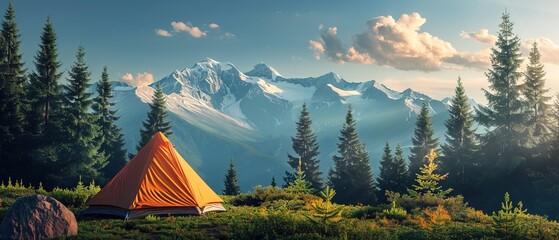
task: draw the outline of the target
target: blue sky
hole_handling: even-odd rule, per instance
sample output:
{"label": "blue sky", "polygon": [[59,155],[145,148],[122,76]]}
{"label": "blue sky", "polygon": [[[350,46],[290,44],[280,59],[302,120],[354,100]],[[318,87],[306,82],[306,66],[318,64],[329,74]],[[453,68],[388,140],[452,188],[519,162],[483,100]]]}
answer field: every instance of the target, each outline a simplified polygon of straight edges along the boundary
{"label": "blue sky", "polygon": [[[489,59],[488,52],[492,38],[496,34],[501,14],[506,8],[515,24],[515,31],[526,45],[533,40],[539,41],[547,72],[548,85],[553,93],[559,91],[559,33],[555,30],[559,20],[559,1],[488,0],[452,1],[444,0],[420,1],[398,0],[372,1],[130,1],[69,1],[22,0],[13,2],[21,35],[23,56],[28,70],[34,70],[33,59],[38,48],[39,38],[47,16],[51,18],[58,36],[58,48],[63,71],[69,69],[74,59],[77,47],[81,44],[86,48],[86,58],[94,80],[98,80],[103,65],[108,66],[112,80],[128,79],[133,81],[160,79],[177,69],[182,69],[208,57],[220,61],[233,63],[240,71],[249,71],[255,64],[263,62],[274,67],[286,77],[318,76],[331,71],[336,72],[349,81],[377,80],[396,90],[403,90],[408,87],[424,92],[436,98],[452,95],[456,79],[460,75],[464,81],[468,94],[481,102],[485,102],[480,89],[488,84],[483,73]],[[9,2],[1,1],[0,10],[4,12]],[[383,42],[377,39],[393,40]]]}

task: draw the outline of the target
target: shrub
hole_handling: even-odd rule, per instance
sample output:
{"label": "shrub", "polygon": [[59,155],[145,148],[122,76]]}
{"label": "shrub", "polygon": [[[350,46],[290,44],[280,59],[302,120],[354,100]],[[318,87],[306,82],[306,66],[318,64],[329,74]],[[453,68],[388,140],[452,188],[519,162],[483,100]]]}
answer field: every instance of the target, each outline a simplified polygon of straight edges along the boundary
{"label": "shrub", "polygon": [[466,214],[467,208],[468,210],[467,204],[463,201],[463,197],[459,195],[451,197],[444,198],[432,195],[420,195],[416,197],[411,197],[410,195],[391,192],[387,192],[388,200],[395,203],[400,206],[407,211],[413,214],[419,213],[424,209],[436,207],[440,205],[444,207],[448,212],[453,219],[463,219]]}
{"label": "shrub", "polygon": [[328,222],[337,222],[341,220],[342,207],[331,202],[332,198],[336,195],[336,191],[328,186],[320,193],[321,199],[322,197],[322,202],[316,201],[311,205],[312,209],[312,214],[308,217],[313,223],[325,226]]}
{"label": "shrub", "polygon": [[60,188],[56,187],[48,194],[52,197],[56,199],[62,203],[67,206],[76,207],[81,207],[90,199],[101,190],[100,186],[96,185],[93,180],[88,186],[83,185],[83,183],[80,178],[77,185],[74,189]]}
{"label": "shrub", "polygon": [[145,218],[146,221],[151,222],[155,222],[160,220],[160,217],[156,216],[149,214],[151,215],[147,215]]}
{"label": "shrub", "polygon": [[[307,202],[317,199],[317,197],[307,193],[298,193],[289,191],[285,191],[277,187],[270,186],[264,187],[260,186],[256,186],[253,193],[244,194],[240,194],[232,198],[231,201],[232,205],[237,206],[262,206],[276,208],[280,208],[284,206],[288,209],[294,210],[303,208]],[[275,201],[279,201],[278,203],[274,203]]]}
{"label": "shrub", "polygon": [[382,217],[391,218],[389,219],[403,220],[407,218],[407,211],[404,209],[396,206],[396,202],[394,201],[393,201],[391,206],[390,209],[384,209],[380,215]]}

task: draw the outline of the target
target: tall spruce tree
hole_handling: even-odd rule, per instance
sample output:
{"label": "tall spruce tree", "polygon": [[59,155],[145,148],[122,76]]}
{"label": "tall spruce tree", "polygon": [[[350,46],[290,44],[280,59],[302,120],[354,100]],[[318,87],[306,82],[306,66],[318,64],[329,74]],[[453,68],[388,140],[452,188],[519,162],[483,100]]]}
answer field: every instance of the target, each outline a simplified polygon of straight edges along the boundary
{"label": "tall spruce tree", "polygon": [[94,180],[104,180],[100,169],[105,167],[107,163],[107,159],[104,153],[100,149],[101,144],[98,140],[100,134],[99,127],[96,123],[97,119],[96,115],[90,111],[93,102],[92,95],[88,90],[90,86],[90,73],[84,58],[85,54],[84,48],[79,46],[76,55],[76,61],[69,72],[68,85],[64,86],[64,99],[63,103],[65,116],[64,127],[65,141],[60,150],[59,163],[57,161],[58,171],[54,172],[52,177],[58,181],[60,186],[71,185],[81,179],[87,182]]}
{"label": "tall spruce tree", "polygon": [[362,203],[367,204],[376,202],[375,187],[374,179],[373,179],[369,157],[364,145],[359,139],[356,129],[356,123],[350,106],[347,113],[344,124],[340,132],[339,141],[337,145],[338,151],[338,155],[333,156],[334,168],[329,171],[329,185],[341,193],[334,198],[336,202],[347,204],[353,204]]}
{"label": "tall spruce tree", "polygon": [[233,158],[232,160],[231,158],[229,167],[226,174],[224,178],[224,187],[223,194],[232,196],[240,194],[240,188],[238,184],[238,180],[237,173],[236,169],[234,165]]}
{"label": "tall spruce tree", "polygon": [[386,191],[396,192],[401,193],[405,193],[407,188],[407,181],[408,177],[406,161],[403,156],[403,151],[400,145],[398,144],[395,150],[395,154],[393,156],[388,141],[384,148],[383,155],[381,159],[380,166],[380,172],[379,176],[377,180],[379,190],[378,198],[385,203],[386,199]]}
{"label": "tall spruce tree", "polygon": [[483,89],[486,98],[488,102],[487,107],[480,106],[476,119],[480,124],[488,128],[488,133],[483,137],[484,145],[484,154],[497,165],[509,169],[514,168],[513,164],[517,163],[522,159],[525,152],[525,147],[528,136],[525,125],[528,114],[525,110],[526,103],[522,98],[522,90],[523,86],[518,80],[524,75],[519,71],[523,60],[522,59],[520,49],[520,40],[518,36],[513,33],[513,24],[510,19],[510,15],[506,11],[502,16],[502,21],[499,25],[499,31],[497,40],[491,54],[491,68],[485,74],[489,82],[489,89]]}
{"label": "tall spruce tree", "polygon": [[403,150],[400,144],[399,143],[396,147],[394,155],[394,178],[394,182],[397,183],[393,186],[391,191],[395,192],[404,193],[406,192],[407,188],[408,171],[408,167],[406,161],[404,157]]}
{"label": "tall spruce tree", "polygon": [[457,85],[455,89],[455,94],[452,99],[449,111],[450,116],[445,123],[447,130],[445,136],[447,141],[441,147],[443,155],[441,158],[441,166],[443,171],[450,173],[446,183],[450,186],[455,189],[460,193],[464,193],[465,187],[473,185],[471,181],[475,174],[472,172],[477,164],[477,159],[476,154],[479,147],[473,126],[474,122],[473,110],[472,110],[460,78],[458,78]]}
{"label": "tall spruce tree", "polygon": [[549,146],[549,152],[548,157],[549,163],[546,165],[550,165],[549,166],[557,169],[557,175],[559,175],[559,93],[556,93],[554,103],[552,107],[553,112],[552,117],[553,117],[552,122],[552,135]]}
{"label": "tall spruce tree", "polygon": [[152,137],[155,133],[160,132],[168,137],[172,134],[171,127],[171,123],[167,121],[168,114],[166,108],[166,98],[159,83],[157,83],[156,87],[155,92],[152,98],[152,102],[149,104],[150,110],[147,115],[147,118],[145,122],[143,122],[143,127],[140,131],[140,135],[141,139],[137,147],[138,152],[145,144],[147,144]]}
{"label": "tall spruce tree", "polygon": [[24,90],[23,86],[26,81],[25,71],[22,60],[22,56],[19,51],[19,45],[20,45],[18,29],[15,19],[15,11],[11,2],[3,19],[0,41],[0,113],[0,134],[3,138],[0,138],[0,146],[10,148],[14,141],[23,134],[23,126],[24,118],[23,109]]}
{"label": "tall spruce tree", "polygon": [[19,48],[20,43],[19,36],[19,32],[15,18],[15,11],[13,5],[10,3],[5,13],[1,31],[0,42],[0,137],[0,164],[3,166],[0,171],[0,176],[22,177],[17,173],[23,173],[21,167],[25,166],[20,161],[24,158],[21,150],[24,128],[24,86],[27,80],[21,54]]}
{"label": "tall spruce tree", "polygon": [[43,184],[47,187],[55,186],[56,183],[47,181],[46,174],[59,170],[55,163],[58,163],[58,151],[62,142],[62,123],[61,119],[62,109],[62,88],[59,82],[63,72],[58,72],[61,64],[58,60],[56,36],[53,26],[48,17],[41,37],[40,48],[35,57],[35,69],[29,76],[29,84],[26,89],[26,100],[28,108],[26,112],[26,125],[25,127],[29,152],[30,163],[33,164],[33,168],[27,168],[25,172],[29,179],[34,182],[43,181]]}
{"label": "tall spruce tree", "polygon": [[534,42],[529,55],[529,62],[524,73],[525,79],[525,87],[523,90],[523,94],[526,99],[527,108],[531,111],[528,121],[531,145],[535,147],[547,142],[549,140],[551,131],[551,107],[549,103],[551,97],[546,95],[549,91],[545,86],[545,74],[544,66],[540,61],[541,56],[536,42]]}
{"label": "tall spruce tree", "polygon": [[[312,129],[312,120],[307,109],[307,105],[303,103],[299,119],[296,124],[297,126],[297,131],[295,137],[292,137],[292,145],[293,149],[298,156],[293,156],[288,153],[288,164],[295,170],[297,170],[299,163],[299,159],[302,163],[302,171],[305,172],[305,179],[311,184],[312,188],[318,191],[323,188],[323,181],[321,177],[322,172],[320,171],[319,166],[320,161],[317,158],[319,154],[319,146],[317,142],[317,138]],[[292,182],[295,178],[295,174],[286,171],[286,176],[283,180],[287,183]]]}
{"label": "tall spruce tree", "polygon": [[425,101],[423,104],[416,122],[416,126],[412,140],[411,154],[409,158],[410,163],[409,168],[409,174],[411,179],[414,179],[416,175],[420,171],[420,167],[424,165],[427,161],[425,157],[431,149],[437,149],[438,145],[438,138],[434,138],[434,130],[432,126],[432,122],[431,117],[429,111],[428,105]]}
{"label": "tall spruce tree", "polygon": [[40,49],[35,58],[35,66],[36,70],[30,74],[30,82],[27,93],[27,99],[29,102],[29,111],[27,115],[27,125],[26,129],[28,133],[37,136],[41,136],[52,141],[58,133],[61,127],[58,115],[61,111],[62,89],[59,81],[63,73],[58,71],[61,65],[58,59],[56,36],[53,26],[49,17],[44,27],[41,37]]}
{"label": "tall spruce tree", "polygon": [[393,189],[394,183],[394,176],[395,164],[394,160],[395,160],[388,142],[386,142],[381,159],[380,164],[380,171],[379,176],[377,180],[379,192],[378,197],[381,201],[385,202],[386,200],[385,196],[385,192]]}
{"label": "tall spruce tree", "polygon": [[123,136],[121,132],[121,128],[117,126],[115,122],[120,118],[116,116],[118,110],[113,110],[115,103],[111,101],[113,97],[112,90],[112,85],[109,79],[108,69],[104,66],[100,81],[96,85],[98,96],[94,98],[92,108],[97,118],[97,124],[100,128],[100,133],[98,139],[101,143],[99,151],[104,152],[108,159],[108,164],[102,169],[103,175],[106,179],[110,179],[124,167],[127,159]]}

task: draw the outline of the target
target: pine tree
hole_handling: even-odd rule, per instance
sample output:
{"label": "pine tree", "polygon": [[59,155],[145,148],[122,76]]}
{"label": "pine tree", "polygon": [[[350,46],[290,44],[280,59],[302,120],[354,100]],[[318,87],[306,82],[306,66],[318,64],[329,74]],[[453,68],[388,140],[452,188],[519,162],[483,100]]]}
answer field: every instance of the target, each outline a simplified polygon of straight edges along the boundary
{"label": "pine tree", "polygon": [[334,168],[329,171],[329,185],[338,190],[340,194],[335,197],[335,201],[340,203],[349,204],[363,203],[366,204],[376,202],[375,186],[372,174],[369,157],[364,145],[358,138],[357,130],[355,129],[356,123],[353,117],[351,105],[348,110],[342,130],[340,132],[338,147],[338,155],[333,156]]}
{"label": "pine tree", "polygon": [[15,11],[11,2],[3,19],[0,41],[0,110],[0,137],[0,146],[4,146],[8,147],[19,137],[23,134],[23,127],[22,125],[24,120],[22,99],[24,99],[24,91],[23,86],[26,81],[25,71],[22,60],[22,56],[19,51],[19,47],[20,43],[18,29],[15,19]]}
{"label": "pine tree", "polygon": [[75,182],[80,178],[85,180],[86,182],[94,180],[103,180],[102,173],[99,171],[107,165],[107,158],[100,149],[101,144],[98,140],[100,130],[96,123],[97,119],[95,114],[89,111],[93,102],[92,97],[92,93],[87,92],[90,86],[90,73],[84,58],[85,54],[84,48],[80,46],[77,51],[76,60],[69,73],[68,84],[64,88],[64,105],[65,119],[64,123],[65,129],[64,133],[66,141],[60,151],[59,163],[57,161],[58,170],[52,174],[54,179],[60,182],[60,185]]}
{"label": "pine tree", "polygon": [[232,196],[240,194],[240,188],[238,184],[237,172],[235,167],[234,164],[233,159],[231,159],[230,164],[224,179],[224,185],[225,187],[223,191],[223,194]]}
{"label": "pine tree", "polygon": [[112,90],[112,85],[109,81],[109,77],[107,67],[104,67],[100,80],[96,87],[98,96],[94,98],[92,108],[97,118],[97,124],[100,128],[100,134],[98,139],[101,143],[99,151],[104,152],[108,159],[108,163],[102,171],[105,178],[110,179],[124,167],[127,159],[123,136],[121,132],[121,128],[117,126],[115,122],[120,118],[116,116],[117,111],[113,110],[115,103],[111,102],[113,97]]}
{"label": "pine tree", "polygon": [[285,189],[290,192],[299,193],[310,193],[314,191],[314,190],[311,185],[306,179],[305,181],[305,173],[302,169],[302,162],[300,159],[298,162],[297,172],[295,174],[295,178],[291,183],[290,181],[288,185]]}
{"label": "pine tree", "polygon": [[416,122],[416,126],[412,140],[411,155],[409,158],[410,163],[409,168],[409,173],[412,180],[415,176],[420,171],[420,167],[426,163],[424,156],[428,154],[431,149],[436,149],[438,146],[438,138],[434,138],[434,130],[432,126],[432,122],[431,117],[429,113],[428,104],[424,102],[423,104]]}
{"label": "pine tree", "polygon": [[549,163],[547,164],[548,168],[551,168],[557,171],[556,175],[559,175],[559,93],[556,93],[555,100],[553,106],[553,119],[552,124],[553,122],[552,129],[552,137],[549,144],[549,152],[548,157]]}
{"label": "pine tree", "polygon": [[172,134],[171,127],[171,123],[166,120],[168,115],[166,108],[166,98],[163,92],[159,83],[157,83],[156,87],[155,92],[152,98],[152,103],[149,104],[150,110],[147,115],[147,120],[143,124],[143,129],[140,130],[140,135],[141,139],[137,147],[138,152],[145,144],[147,144],[152,137],[158,132],[164,133],[163,134],[168,137]]}
{"label": "pine tree", "polygon": [[481,106],[475,119],[482,125],[488,128],[488,132],[483,139],[485,147],[484,153],[498,165],[511,168],[511,162],[519,162],[515,160],[524,154],[525,145],[528,137],[525,126],[528,115],[524,110],[526,104],[522,97],[522,91],[523,85],[518,82],[523,74],[519,70],[522,61],[520,49],[520,40],[518,36],[513,33],[513,24],[510,20],[510,15],[505,12],[502,16],[502,21],[499,26],[498,38],[495,45],[492,49],[491,58],[491,62],[492,68],[488,70],[485,74],[490,84],[489,89],[483,89],[485,96],[488,101],[487,107]]}
{"label": "pine tree", "polygon": [[275,187],[277,187],[277,184],[274,176],[273,175],[272,180],[270,186]]}
{"label": "pine tree", "polygon": [[[293,156],[288,153],[288,164],[295,170],[297,169],[299,158],[302,162],[302,169],[305,173],[305,180],[311,183],[313,189],[320,190],[323,186],[323,181],[321,177],[322,172],[320,171],[319,166],[320,161],[317,158],[319,154],[319,147],[317,142],[317,138],[311,127],[312,123],[306,104],[303,102],[302,108],[298,122],[296,123],[297,127],[297,131],[295,137],[292,137],[292,145],[293,149],[298,156]],[[286,176],[283,180],[287,183],[293,181],[294,177],[293,173],[286,172]]]}
{"label": "pine tree", "polygon": [[61,64],[58,60],[56,36],[53,25],[48,17],[41,36],[40,48],[35,57],[35,70],[29,76],[29,84],[26,89],[26,101],[27,109],[25,117],[25,126],[26,138],[30,162],[34,166],[25,170],[26,175],[32,181],[37,182],[42,181],[46,187],[53,187],[55,183],[47,181],[45,177],[47,174],[59,170],[57,165],[59,153],[60,147],[63,141],[62,112],[62,88],[59,82],[63,72],[58,72]]}
{"label": "pine tree", "polygon": [[425,165],[420,168],[420,173],[416,174],[416,180],[417,185],[413,185],[413,189],[408,189],[409,195],[416,198],[422,196],[434,196],[443,198],[450,193],[452,189],[443,190],[440,185],[440,181],[445,180],[449,173],[442,174],[434,173],[438,170],[438,166],[435,162],[437,155],[436,151],[432,148],[425,157],[427,161]]}
{"label": "pine tree", "polygon": [[387,141],[384,150],[383,155],[381,159],[380,166],[380,173],[377,181],[379,189],[378,198],[386,202],[386,191],[396,192],[401,193],[405,193],[407,188],[407,183],[408,177],[406,161],[403,156],[403,151],[400,145],[398,144],[395,151],[394,156]]}
{"label": "pine tree", "polygon": [[455,89],[455,94],[452,99],[449,111],[450,117],[444,122],[447,129],[446,134],[446,143],[441,146],[443,155],[441,163],[443,171],[449,172],[448,185],[458,190],[462,193],[465,187],[472,184],[471,180],[474,176],[473,169],[476,165],[476,153],[479,148],[473,127],[474,121],[473,111],[468,103],[468,99],[460,78],[458,78],[457,86]]}
{"label": "pine tree", "polygon": [[523,90],[523,94],[526,99],[527,108],[531,111],[528,121],[531,145],[533,146],[537,146],[544,143],[549,140],[551,131],[550,127],[551,119],[550,113],[551,107],[549,103],[551,97],[546,95],[550,90],[545,88],[545,75],[544,66],[540,61],[541,56],[536,43],[534,41],[529,56],[529,63],[524,74],[525,78],[525,87]]}
{"label": "pine tree", "polygon": [[408,169],[407,162],[406,164],[406,159],[404,158],[403,151],[400,144],[398,144],[395,150],[394,157],[394,164],[393,180],[396,184],[392,187],[391,191],[393,192],[404,193],[407,191]]}
{"label": "pine tree", "polygon": [[0,171],[0,176],[8,176],[19,177],[18,173],[22,173],[21,164],[22,157],[21,150],[24,130],[24,99],[25,95],[24,90],[24,86],[27,80],[21,54],[19,50],[20,40],[19,30],[15,21],[15,11],[13,5],[10,3],[5,13],[1,31],[0,42],[0,137],[0,163],[3,167]]}
{"label": "pine tree", "polygon": [[386,200],[384,196],[386,191],[392,191],[395,184],[394,179],[395,164],[394,160],[395,160],[391,150],[388,142],[386,142],[381,159],[380,164],[380,172],[379,176],[377,180],[379,190],[379,199],[382,199],[383,203]]}
{"label": "pine tree", "polygon": [[62,91],[59,81],[62,75],[58,70],[61,64],[58,60],[56,37],[50,18],[49,17],[42,31],[40,49],[35,58],[35,65],[36,69],[30,76],[30,82],[27,93],[27,99],[29,103],[30,110],[27,115],[27,132],[35,136],[41,136],[52,141],[59,132],[60,126],[57,114],[60,114],[61,109]]}

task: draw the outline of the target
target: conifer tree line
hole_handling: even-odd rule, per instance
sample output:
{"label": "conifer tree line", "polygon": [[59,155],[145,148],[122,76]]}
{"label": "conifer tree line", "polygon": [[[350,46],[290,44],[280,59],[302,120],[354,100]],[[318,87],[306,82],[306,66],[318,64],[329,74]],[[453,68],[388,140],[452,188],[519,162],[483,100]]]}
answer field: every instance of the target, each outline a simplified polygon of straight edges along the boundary
{"label": "conifer tree line", "polygon": [[[64,73],[58,57],[57,35],[50,17],[46,20],[34,60],[34,68],[30,70],[25,69],[19,47],[21,42],[14,7],[11,3],[5,12],[1,25],[0,48],[0,114],[0,170],[1,180],[14,179],[21,179],[36,184],[40,182],[46,187],[65,187],[74,186],[80,177],[84,182],[95,181],[101,184],[115,175],[126,163],[127,159],[123,134],[115,122],[119,119],[113,98],[112,88],[107,67],[103,68],[101,78],[96,84],[91,77],[91,72],[87,64],[85,48],[81,45],[77,48],[75,60],[67,72],[66,84],[60,84]],[[170,124],[166,121],[165,100],[160,88],[158,87],[146,121],[141,132],[143,142],[145,134],[149,134],[154,130],[170,134]],[[95,84],[95,96],[89,89]]]}
{"label": "conifer tree line", "polygon": [[[533,210],[547,214],[550,209],[559,217],[559,207],[552,204],[559,195],[554,189],[559,188],[559,93],[553,104],[545,84],[545,72],[537,43],[533,43],[528,56],[526,70],[520,69],[523,59],[520,50],[520,38],[515,34],[509,14],[505,11],[502,15],[497,40],[491,52],[491,67],[485,74],[489,84],[489,89],[483,89],[488,105],[473,109],[470,104],[460,77],[458,79],[454,94],[449,105],[449,117],[445,123],[446,129],[444,141],[440,142],[435,136],[428,102],[424,102],[416,120],[416,126],[411,142],[410,155],[406,162],[401,146],[397,145],[394,154],[387,141],[380,162],[380,173],[375,182],[370,171],[368,155],[358,138],[350,108],[339,137],[338,154],[332,158],[334,165],[329,171],[327,184],[339,193],[334,200],[341,203],[373,203],[376,196],[381,203],[386,200],[384,192],[389,191],[402,193],[429,164],[429,155],[441,155],[437,160],[445,174],[444,187],[454,189],[453,193],[465,195],[466,199],[481,208],[487,208],[486,202],[512,189],[533,197],[528,201]],[[304,104],[298,123],[296,135],[292,139],[295,156],[288,155],[288,164],[294,168],[294,159],[314,159],[303,163],[318,169],[319,164],[316,137],[309,126],[313,123]],[[312,182],[320,178],[320,172],[311,170],[307,173],[307,181]],[[312,158],[303,157],[302,153],[313,153]],[[286,172],[285,181],[292,178],[292,173]]]}

